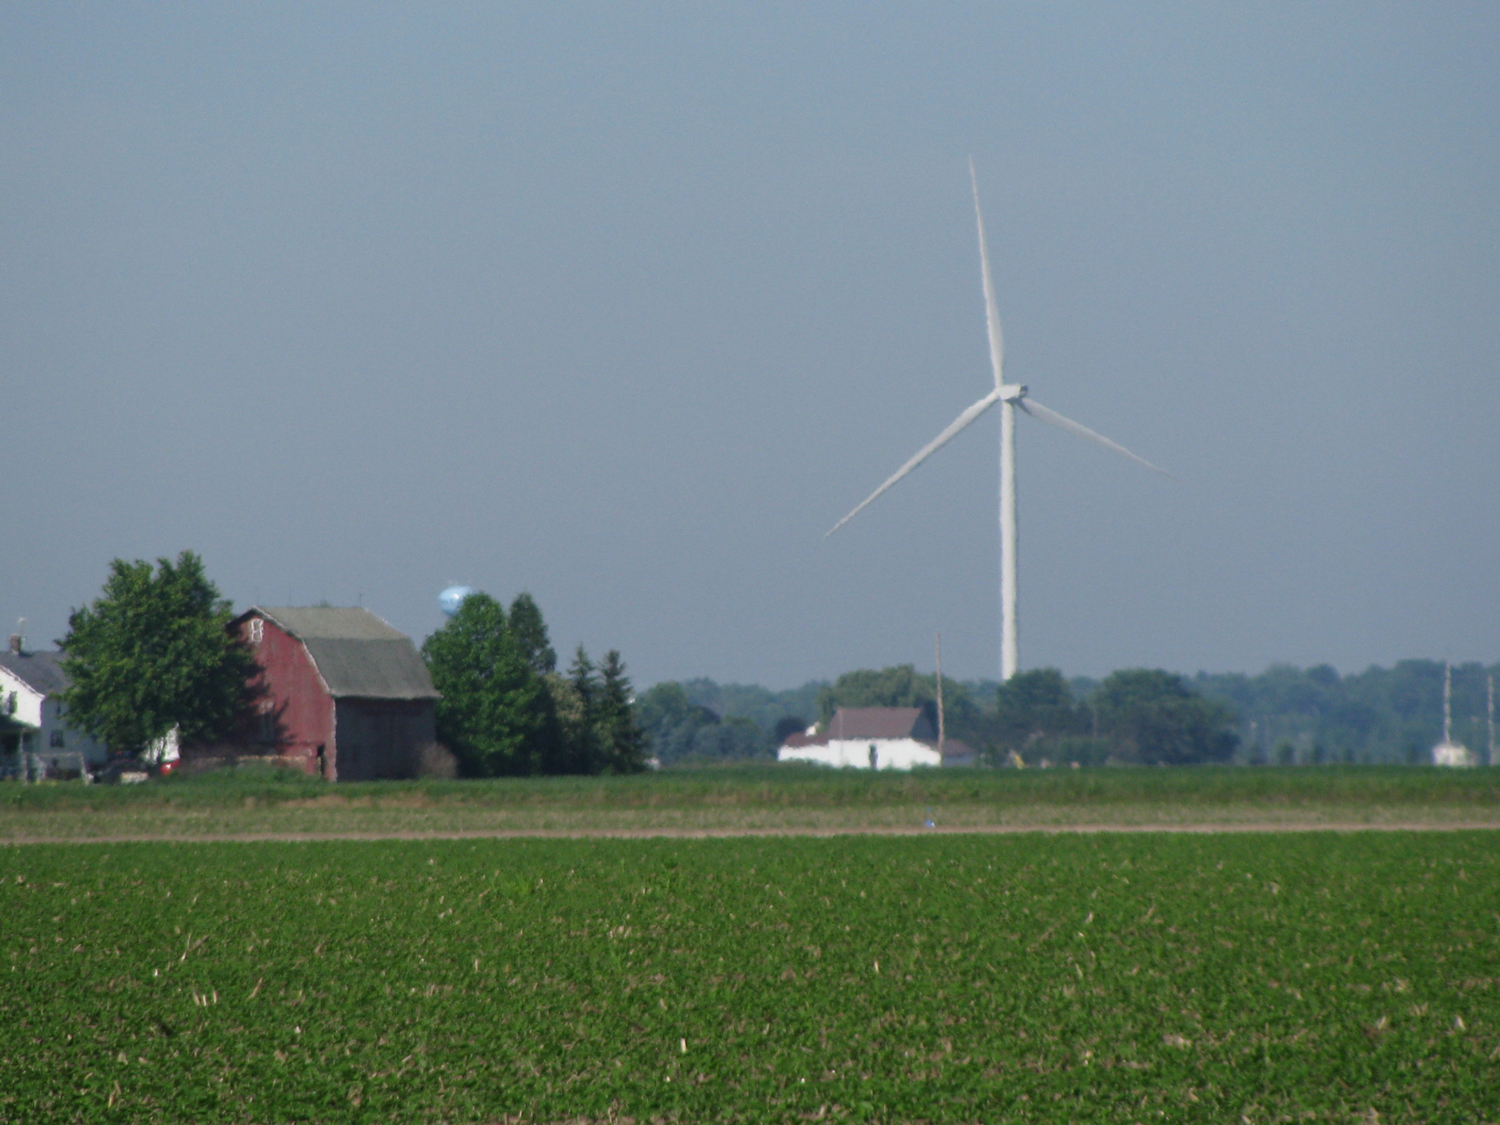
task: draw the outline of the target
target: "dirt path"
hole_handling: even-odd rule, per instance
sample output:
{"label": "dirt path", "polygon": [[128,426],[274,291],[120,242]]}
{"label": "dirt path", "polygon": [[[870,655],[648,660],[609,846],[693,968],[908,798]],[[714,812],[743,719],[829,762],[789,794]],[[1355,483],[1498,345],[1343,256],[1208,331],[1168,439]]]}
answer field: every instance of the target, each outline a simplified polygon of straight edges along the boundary
{"label": "dirt path", "polygon": [[1500,830],[1494,822],[1285,822],[1138,824],[1087,823],[1042,825],[985,825],[924,828],[907,826],[734,828],[516,829],[345,831],[313,832],[263,832],[183,834],[150,833],[85,836],[17,836],[0,839],[0,847],[70,844],[298,842],[337,841],[507,839],[674,839],[879,836],[1153,833],[1201,834],[1301,832],[1434,832]]}

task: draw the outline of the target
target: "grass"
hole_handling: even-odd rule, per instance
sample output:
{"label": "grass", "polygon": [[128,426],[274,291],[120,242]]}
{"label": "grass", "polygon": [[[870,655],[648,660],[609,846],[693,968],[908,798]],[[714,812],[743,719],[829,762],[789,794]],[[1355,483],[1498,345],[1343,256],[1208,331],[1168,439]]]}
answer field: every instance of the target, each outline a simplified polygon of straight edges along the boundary
{"label": "grass", "polygon": [[0,848],[0,1121],[470,1122],[514,1120],[997,1122],[1494,1121],[1500,1078],[1500,858],[1494,833],[1137,835],[707,840],[572,840],[76,845]]}
{"label": "grass", "polygon": [[0,839],[498,832],[825,831],[913,828],[932,814],[943,828],[1053,827],[1073,825],[1152,825],[1500,824],[1500,770],[1446,770],[1396,767],[1166,768],[1001,771],[952,770],[881,774],[799,767],[762,766],[704,770],[676,770],[632,777],[356,783],[333,785],[269,771],[246,770],[130,786],[0,785]]}

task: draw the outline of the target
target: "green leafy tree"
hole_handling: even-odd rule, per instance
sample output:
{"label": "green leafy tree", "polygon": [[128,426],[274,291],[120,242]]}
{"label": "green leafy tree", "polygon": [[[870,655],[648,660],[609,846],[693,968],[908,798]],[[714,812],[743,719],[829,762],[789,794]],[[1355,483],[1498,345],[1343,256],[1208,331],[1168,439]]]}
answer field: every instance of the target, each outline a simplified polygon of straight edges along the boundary
{"label": "green leafy tree", "polygon": [[551,672],[544,678],[559,720],[559,739],[549,764],[549,772],[580,774],[595,773],[600,749],[595,720],[599,690],[597,670],[583,647],[579,644],[567,675]]}
{"label": "green leafy tree", "polygon": [[586,772],[585,766],[576,753],[579,746],[578,734],[587,728],[582,702],[568,677],[555,671],[542,678],[558,723],[558,737],[543,771],[552,774],[573,774]]}
{"label": "green leafy tree", "polygon": [[70,684],[63,697],[73,721],[116,752],[136,755],[175,726],[183,743],[203,743],[226,737],[243,721],[256,696],[251,683],[258,669],[252,652],[226,629],[232,617],[231,605],[206,576],[200,557],[186,550],[174,561],[158,558],[155,570],[149,562],[113,560],[100,599],[70,615],[68,635],[59,642]]}
{"label": "green leafy tree", "polygon": [[441,697],[437,705],[437,735],[456,755],[465,773],[478,776],[514,776],[543,772],[556,765],[559,724],[552,696],[516,636],[500,603],[487,594],[475,593],[464,598],[456,615],[424,642],[422,652]]}
{"label": "green leafy tree", "polygon": [[711,746],[717,750],[720,746],[720,715],[710,707],[693,702],[683,684],[669,681],[655,685],[641,696],[637,704],[638,718],[650,753],[666,764],[701,755],[704,747]]}
{"label": "green leafy tree", "polygon": [[1160,670],[1134,669],[1115,672],[1105,679],[1089,701],[1097,715],[1100,734],[1111,741],[1115,758],[1147,764],[1182,764],[1225,761],[1232,756],[1238,741],[1230,728],[1235,716],[1226,704],[1197,695],[1181,676]]}
{"label": "green leafy tree", "polygon": [[789,733],[805,731],[809,721],[801,716],[815,710],[818,691],[828,685],[812,681],[796,689],[776,692],[754,685],[719,685],[703,677],[681,683],[669,681],[657,684],[639,696],[635,710],[646,740],[646,752],[666,764],[688,759],[772,758]]}
{"label": "green leafy tree", "polygon": [[1057,669],[1045,668],[1018,672],[997,688],[997,733],[1001,749],[1027,755],[1027,751],[1045,740],[1080,732],[1080,719],[1074,708],[1072,694],[1067,682]]}
{"label": "green leafy tree", "polygon": [[643,693],[638,702],[639,722],[660,753],[658,741],[683,726],[717,721],[718,717],[710,708],[692,703],[683,685],[674,681],[666,681],[655,685]]}
{"label": "green leafy tree", "polygon": [[[931,709],[935,707],[935,684],[932,678],[919,676],[911,663],[877,670],[861,669],[840,675],[834,684],[820,691],[818,696],[819,718],[826,725],[837,708],[894,707],[920,707]],[[945,693],[951,690],[945,679]]]}
{"label": "green leafy tree", "polygon": [[735,717],[751,719],[763,731],[767,732],[767,746],[772,749],[780,745],[780,740],[771,741],[771,735],[779,721],[795,716],[799,721],[799,729],[804,730],[817,714],[817,695],[826,683],[812,681],[793,689],[773,691],[757,685],[728,684],[720,685],[709,679],[700,677],[682,682],[681,686],[692,703],[705,707],[725,721]]}

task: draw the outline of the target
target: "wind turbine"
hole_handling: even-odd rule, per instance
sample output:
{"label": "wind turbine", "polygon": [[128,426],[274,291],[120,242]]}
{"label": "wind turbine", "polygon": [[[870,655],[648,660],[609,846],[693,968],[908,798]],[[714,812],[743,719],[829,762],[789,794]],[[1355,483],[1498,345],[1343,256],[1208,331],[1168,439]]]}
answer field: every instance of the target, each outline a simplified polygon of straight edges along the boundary
{"label": "wind turbine", "polygon": [[825,536],[831,535],[998,402],[1001,406],[1000,478],[999,517],[1001,536],[1001,680],[1008,680],[1018,669],[1016,478],[1014,436],[1016,410],[1102,446],[1162,475],[1171,475],[1100,434],[1030,399],[1028,386],[1004,383],[1003,338],[992,279],[974,166],[971,157],[970,168],[976,213],[990,356],[995,388],[968,408],[860,504],[839,521]]}

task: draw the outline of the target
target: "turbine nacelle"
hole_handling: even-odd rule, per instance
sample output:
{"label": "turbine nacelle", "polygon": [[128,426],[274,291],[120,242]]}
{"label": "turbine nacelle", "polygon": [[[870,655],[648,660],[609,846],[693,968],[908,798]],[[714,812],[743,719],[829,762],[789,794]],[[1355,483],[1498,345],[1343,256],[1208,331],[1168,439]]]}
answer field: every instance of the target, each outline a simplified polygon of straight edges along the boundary
{"label": "turbine nacelle", "polygon": [[1011,403],[1018,402],[1027,396],[1029,389],[1026,385],[1005,384],[998,388],[999,401]]}

